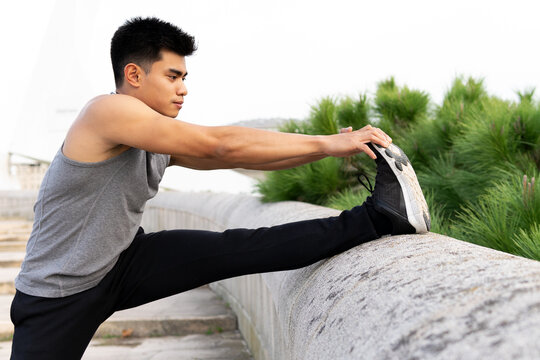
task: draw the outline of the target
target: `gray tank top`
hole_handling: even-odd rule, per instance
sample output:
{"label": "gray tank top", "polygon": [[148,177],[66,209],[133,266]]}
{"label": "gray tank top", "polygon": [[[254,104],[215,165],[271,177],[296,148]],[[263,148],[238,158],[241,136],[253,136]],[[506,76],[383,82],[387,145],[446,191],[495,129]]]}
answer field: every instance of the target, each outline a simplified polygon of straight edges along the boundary
{"label": "gray tank top", "polygon": [[94,163],[82,163],[66,158],[60,149],[53,160],[42,182],[37,201],[34,207],[35,217],[32,232],[27,245],[27,252],[20,272],[15,281],[16,288],[26,294],[44,297],[63,297],[77,293],[93,287],[112,269],[119,257],[120,253],[130,245],[138,229],[146,201],[155,196],[161,179],[170,159],[169,155],[156,154],[135,148],[131,148],[121,154],[108,160]]}

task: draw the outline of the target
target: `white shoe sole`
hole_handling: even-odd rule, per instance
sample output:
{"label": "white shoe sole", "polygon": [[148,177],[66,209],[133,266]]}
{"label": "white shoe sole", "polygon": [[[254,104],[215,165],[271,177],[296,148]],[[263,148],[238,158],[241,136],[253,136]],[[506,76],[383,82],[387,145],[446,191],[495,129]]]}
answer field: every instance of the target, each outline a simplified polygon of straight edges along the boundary
{"label": "white shoe sole", "polygon": [[425,233],[429,231],[431,221],[427,204],[417,179],[417,177],[411,163],[403,151],[397,146],[393,144],[386,148],[373,144],[374,147],[379,153],[387,162],[398,180],[402,190],[405,202],[408,220],[411,225],[416,229],[416,233]]}

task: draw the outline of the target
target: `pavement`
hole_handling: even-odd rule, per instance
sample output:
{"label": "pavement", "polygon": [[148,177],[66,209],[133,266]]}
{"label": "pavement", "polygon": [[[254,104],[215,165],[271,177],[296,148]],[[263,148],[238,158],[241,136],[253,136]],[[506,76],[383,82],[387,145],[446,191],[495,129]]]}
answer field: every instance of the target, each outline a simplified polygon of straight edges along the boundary
{"label": "pavement", "polygon": [[[236,316],[225,302],[206,285],[193,290],[130,309],[117,312],[101,325],[83,356],[84,360],[118,360],[215,359],[253,360],[245,342],[237,328]],[[31,230],[31,223],[24,220],[2,219],[0,223],[0,341],[0,359],[9,359],[13,326],[10,320],[9,311],[15,290],[13,282],[24,256],[25,245]]]}

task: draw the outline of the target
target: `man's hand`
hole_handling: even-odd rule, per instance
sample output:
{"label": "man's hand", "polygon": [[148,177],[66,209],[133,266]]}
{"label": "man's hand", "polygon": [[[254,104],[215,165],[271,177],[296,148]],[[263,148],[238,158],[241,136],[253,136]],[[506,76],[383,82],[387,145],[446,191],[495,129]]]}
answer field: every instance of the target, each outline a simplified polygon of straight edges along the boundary
{"label": "man's hand", "polygon": [[367,145],[367,143],[372,142],[385,147],[389,146],[393,139],[381,130],[370,125],[368,125],[354,132],[351,127],[341,129],[339,134],[328,136],[328,147],[325,152],[329,156],[341,157],[350,156],[360,152],[364,152],[373,159],[376,159],[376,156]]}

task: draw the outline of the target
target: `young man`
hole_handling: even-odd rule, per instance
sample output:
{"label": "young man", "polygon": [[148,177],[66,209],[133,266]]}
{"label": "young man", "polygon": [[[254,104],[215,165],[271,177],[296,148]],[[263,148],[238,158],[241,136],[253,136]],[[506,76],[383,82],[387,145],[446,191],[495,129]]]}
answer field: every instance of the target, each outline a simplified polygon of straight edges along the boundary
{"label": "young man", "polygon": [[[205,127],[175,120],[188,93],[184,83],[187,73],[185,57],[195,52],[194,39],[173,25],[154,18],[134,18],[117,30],[111,42],[111,55],[117,90],[115,94],[98,96],[87,104],[74,122],[43,180],[35,208],[35,220],[22,269],[16,280],[17,291],[12,304],[11,315],[15,328],[12,359],[79,359],[99,325],[116,311],[136,306],[222,279],[245,274],[293,269],[305,266],[386,234],[417,233],[429,231],[429,214],[414,172],[406,157],[382,130],[369,126],[356,131],[348,129],[331,136],[313,136],[280,133],[230,126]],[[172,165],[201,169],[236,168],[271,170],[293,167],[330,156],[348,156],[364,152],[377,161],[378,169],[374,190],[365,203],[336,217],[312,220],[259,229],[234,229],[219,233],[205,231],[177,230],[146,234],[139,225],[146,201],[155,195],[165,168]]]}

